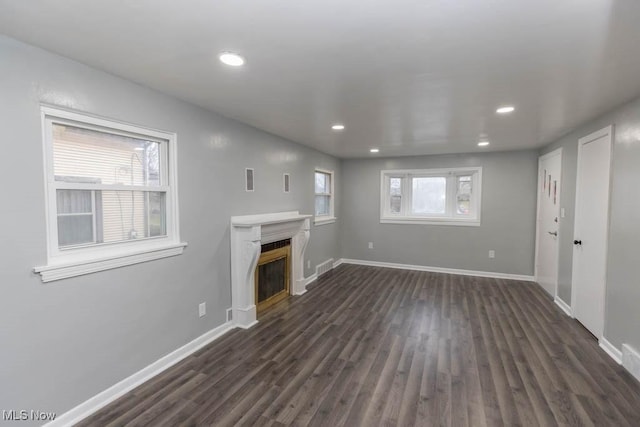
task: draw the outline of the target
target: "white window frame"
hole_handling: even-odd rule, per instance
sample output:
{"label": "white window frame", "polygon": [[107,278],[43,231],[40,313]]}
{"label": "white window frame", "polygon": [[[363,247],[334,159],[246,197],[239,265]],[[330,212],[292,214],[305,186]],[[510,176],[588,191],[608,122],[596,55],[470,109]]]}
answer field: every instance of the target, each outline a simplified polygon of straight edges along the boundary
{"label": "white window frame", "polygon": [[[321,225],[333,223],[336,221],[334,206],[335,204],[335,175],[333,170],[328,170],[319,168],[315,168],[313,177],[314,201],[314,225]],[[315,193],[315,173],[321,173],[330,175],[330,193]],[[329,215],[315,215],[315,197],[320,195],[323,196],[329,196]]]}
{"label": "white window frame", "polygon": [[[421,224],[467,226],[481,226],[482,172],[482,167],[461,167],[459,168],[420,169],[394,170],[381,170],[380,223],[399,224]],[[411,213],[412,199],[412,184],[411,179],[417,177],[447,177],[445,215],[416,215]],[[468,176],[472,176],[471,217],[457,214],[455,209],[456,197],[456,176]],[[390,208],[390,178],[402,178],[402,191],[401,208],[399,213],[391,213]]]}
{"label": "white window frame", "polygon": [[[187,244],[180,241],[179,228],[177,166],[177,138],[176,134],[141,127],[125,123],[47,106],[41,106],[44,157],[46,222],[47,236],[47,262],[45,266],[35,267],[34,271],[42,276],[43,283],[134,264],[181,254]],[[53,124],[65,124],[87,129],[127,136],[140,137],[160,143],[161,156],[161,186],[145,187],[141,190],[156,191],[160,190],[165,193],[166,229],[166,236],[160,236],[114,243],[105,243],[59,249],[58,242],[56,195],[57,189],[81,189],[82,184],[72,184],[55,180],[53,157]],[[134,191],[142,188],[139,186],[90,184],[86,189],[107,191],[112,190]]]}

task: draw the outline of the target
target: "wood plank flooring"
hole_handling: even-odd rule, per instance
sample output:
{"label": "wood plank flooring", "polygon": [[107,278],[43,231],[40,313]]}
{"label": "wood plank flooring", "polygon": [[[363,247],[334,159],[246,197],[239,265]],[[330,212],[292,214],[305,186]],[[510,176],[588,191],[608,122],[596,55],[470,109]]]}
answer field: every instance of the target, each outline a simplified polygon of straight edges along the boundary
{"label": "wood plank flooring", "polygon": [[343,265],[320,278],[304,296],[290,298],[276,305],[250,330],[234,330],[83,421],[80,426],[193,426],[197,425],[332,426],[537,426],[640,426],[640,384],[599,348],[596,341],[580,324],[564,315],[538,285],[526,282],[349,265]]}

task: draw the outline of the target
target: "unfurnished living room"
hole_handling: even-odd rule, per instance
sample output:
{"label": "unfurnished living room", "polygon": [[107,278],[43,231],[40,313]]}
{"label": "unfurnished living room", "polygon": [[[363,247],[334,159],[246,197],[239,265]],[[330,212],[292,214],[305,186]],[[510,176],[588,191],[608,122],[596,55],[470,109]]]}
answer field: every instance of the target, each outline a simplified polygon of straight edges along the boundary
{"label": "unfurnished living room", "polygon": [[640,2],[633,0],[306,0],[182,0],[0,0],[0,114],[2,126],[1,180],[5,183],[0,211],[0,425],[95,426],[640,426]]}

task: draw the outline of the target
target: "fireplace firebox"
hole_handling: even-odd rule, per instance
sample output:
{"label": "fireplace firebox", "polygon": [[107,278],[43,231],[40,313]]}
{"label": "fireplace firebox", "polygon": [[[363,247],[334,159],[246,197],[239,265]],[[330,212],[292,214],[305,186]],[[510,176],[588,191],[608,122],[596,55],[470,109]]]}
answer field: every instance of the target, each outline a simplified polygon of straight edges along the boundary
{"label": "fireplace firebox", "polygon": [[291,243],[291,239],[286,239],[262,245],[261,246],[261,254],[256,267],[255,276],[255,297],[257,312],[258,315],[262,314],[264,310],[290,296]]}

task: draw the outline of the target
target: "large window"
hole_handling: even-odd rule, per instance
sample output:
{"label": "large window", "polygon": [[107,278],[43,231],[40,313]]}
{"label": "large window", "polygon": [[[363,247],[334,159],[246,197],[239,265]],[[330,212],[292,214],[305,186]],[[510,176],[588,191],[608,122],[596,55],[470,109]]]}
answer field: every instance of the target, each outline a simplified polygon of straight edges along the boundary
{"label": "large window", "polygon": [[[40,272],[60,270],[59,265],[89,265],[93,262],[103,262],[98,267],[105,267],[103,260],[108,259],[113,266],[125,265],[140,262],[134,258],[121,259],[143,253],[145,261],[154,258],[153,251],[160,257],[176,254],[175,250],[167,252],[168,248],[183,250],[178,237],[175,156],[176,135],[137,127],[60,110],[43,107],[43,118],[46,161],[49,265],[35,269]],[[102,270],[106,268],[89,268],[90,272]],[[65,277],[75,276],[67,271]],[[122,261],[113,263],[118,257]]]}
{"label": "large window", "polygon": [[480,225],[481,179],[481,167],[469,168],[432,169],[420,170],[382,170],[381,175],[381,223],[406,223],[456,225]]}
{"label": "large window", "polygon": [[334,175],[333,171],[316,169],[314,182],[315,184],[315,224],[323,224],[335,222],[334,209]]}

